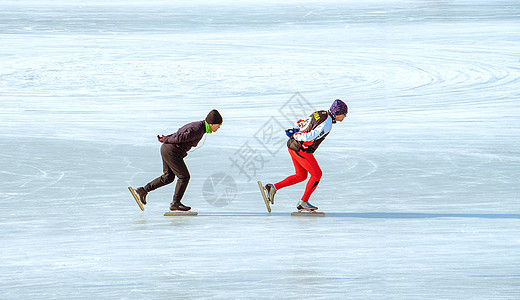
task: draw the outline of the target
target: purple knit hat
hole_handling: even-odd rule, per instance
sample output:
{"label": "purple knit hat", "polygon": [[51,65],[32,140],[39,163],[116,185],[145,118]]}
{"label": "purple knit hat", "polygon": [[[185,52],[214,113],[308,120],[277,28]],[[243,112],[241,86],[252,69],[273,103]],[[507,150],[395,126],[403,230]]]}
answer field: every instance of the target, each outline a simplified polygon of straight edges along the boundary
{"label": "purple knit hat", "polygon": [[338,115],[345,114],[345,116],[348,112],[348,107],[342,100],[338,99],[336,99],[333,103],[330,108],[330,112],[334,115],[336,116]]}

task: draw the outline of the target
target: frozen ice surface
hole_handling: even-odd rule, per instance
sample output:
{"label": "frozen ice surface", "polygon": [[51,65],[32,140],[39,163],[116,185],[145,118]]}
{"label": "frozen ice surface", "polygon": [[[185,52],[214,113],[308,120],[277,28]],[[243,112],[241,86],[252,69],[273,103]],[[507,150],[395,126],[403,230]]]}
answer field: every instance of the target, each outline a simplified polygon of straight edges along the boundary
{"label": "frozen ice surface", "polygon": [[[0,1],[0,174],[2,207],[0,217],[0,299],[38,299],[303,298],[412,299],[520,299],[520,5],[514,1],[356,1],[266,3],[193,1],[182,6],[164,1],[116,1],[109,4],[99,1]],[[299,112],[326,109],[336,97],[347,101],[351,112],[345,121],[337,125],[315,155],[325,174],[311,201],[328,215],[323,218],[302,218],[289,216],[303,191],[303,184],[279,191],[272,215],[267,214],[254,181],[277,182],[293,171],[284,143],[283,128],[291,126],[289,119]],[[187,122],[202,119],[214,107],[224,115],[224,126],[186,159],[192,176],[184,201],[200,213],[198,217],[164,218],[174,185],[150,193],[145,212],[139,211],[126,186],[141,186],[162,173],[156,134],[169,134]],[[236,190],[217,181],[223,175],[236,184]]]}

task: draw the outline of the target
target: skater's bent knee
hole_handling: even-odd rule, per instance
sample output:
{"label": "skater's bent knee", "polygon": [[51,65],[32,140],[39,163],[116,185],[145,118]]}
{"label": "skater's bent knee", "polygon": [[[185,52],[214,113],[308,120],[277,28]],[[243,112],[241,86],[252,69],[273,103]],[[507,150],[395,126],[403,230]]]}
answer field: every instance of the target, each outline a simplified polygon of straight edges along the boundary
{"label": "skater's bent knee", "polygon": [[296,178],[299,182],[304,181],[307,179],[308,175],[307,173],[299,173],[301,174],[296,174]]}
{"label": "skater's bent knee", "polygon": [[188,182],[190,179],[191,178],[189,174],[186,175],[178,176],[178,180],[181,181]]}
{"label": "skater's bent knee", "polygon": [[175,179],[175,176],[170,174],[169,174],[167,175],[166,175],[161,178],[164,184],[168,184],[172,183]]}

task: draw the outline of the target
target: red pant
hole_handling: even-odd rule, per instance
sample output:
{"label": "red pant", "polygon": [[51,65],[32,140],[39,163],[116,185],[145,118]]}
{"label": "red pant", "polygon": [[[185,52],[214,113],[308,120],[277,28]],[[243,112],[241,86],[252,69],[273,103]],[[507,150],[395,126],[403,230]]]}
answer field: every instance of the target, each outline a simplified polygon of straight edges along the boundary
{"label": "red pant", "polygon": [[290,176],[280,182],[275,184],[275,188],[279,189],[299,183],[306,179],[309,172],[311,176],[306,186],[305,192],[301,200],[307,202],[314,191],[317,187],[322,176],[322,172],[313,154],[300,151],[298,153],[293,150],[289,149],[289,152],[293,162],[295,168],[296,174]]}

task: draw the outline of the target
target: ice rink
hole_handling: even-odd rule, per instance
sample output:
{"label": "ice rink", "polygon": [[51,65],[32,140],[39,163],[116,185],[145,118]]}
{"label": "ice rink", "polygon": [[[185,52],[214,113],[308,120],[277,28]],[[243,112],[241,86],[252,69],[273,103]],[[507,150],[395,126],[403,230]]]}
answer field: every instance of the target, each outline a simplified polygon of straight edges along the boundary
{"label": "ice rink", "polygon": [[[226,4],[197,0],[182,4],[169,1],[12,1],[0,0],[0,195],[0,299],[300,299],[520,299],[520,4],[516,1],[301,1],[233,1]],[[325,217],[291,217],[303,192],[304,183],[278,191],[272,214],[268,214],[255,181],[277,182],[294,172],[283,133],[297,118],[328,107],[336,97],[345,100],[351,110],[344,122],[336,124],[315,155],[325,175],[310,201],[326,213]],[[140,187],[163,173],[157,134],[170,134],[188,122],[202,120],[213,107],[220,111],[225,121],[219,132],[210,135],[185,159],[192,177],[183,201],[200,214],[195,217],[164,217],[172,197],[174,184],[150,193],[145,211],[141,212],[126,187]]]}

